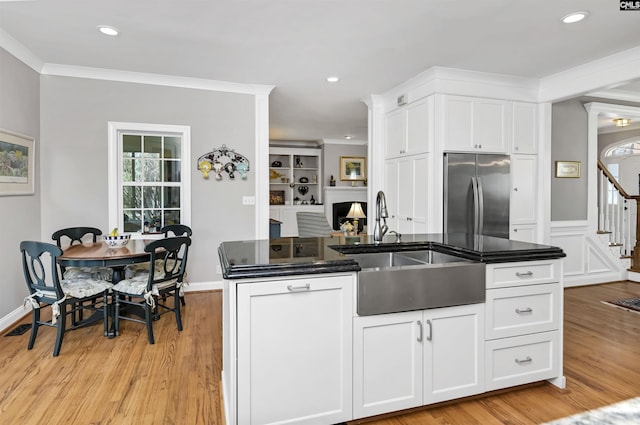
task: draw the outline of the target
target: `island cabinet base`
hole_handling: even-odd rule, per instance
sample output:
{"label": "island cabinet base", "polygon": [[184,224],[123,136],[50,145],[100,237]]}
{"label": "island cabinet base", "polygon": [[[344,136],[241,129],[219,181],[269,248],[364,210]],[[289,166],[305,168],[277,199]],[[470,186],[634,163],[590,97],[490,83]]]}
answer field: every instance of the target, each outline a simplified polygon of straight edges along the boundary
{"label": "island cabinet base", "polygon": [[481,393],[484,389],[484,304],[467,305],[427,310],[359,317],[354,317],[354,419],[420,406]]}
{"label": "island cabinet base", "polygon": [[356,316],[357,271],[248,279],[226,280],[224,284],[223,305],[223,387],[227,425],[287,424],[306,425],[329,425],[475,395],[490,391],[545,380],[564,388],[562,361],[563,307],[562,264],[559,259],[486,264],[486,302],[425,310],[363,316]]}
{"label": "island cabinet base", "polygon": [[[257,281],[238,281],[229,286],[236,296],[235,321],[230,311],[229,320],[235,323],[229,333],[235,333],[237,348],[237,361],[230,355],[223,366],[230,379],[237,382],[235,403],[229,406],[228,425],[286,424],[315,425],[340,423],[352,419],[352,330],[354,274],[306,276]],[[224,383],[229,386],[224,394],[233,397],[230,383]]]}

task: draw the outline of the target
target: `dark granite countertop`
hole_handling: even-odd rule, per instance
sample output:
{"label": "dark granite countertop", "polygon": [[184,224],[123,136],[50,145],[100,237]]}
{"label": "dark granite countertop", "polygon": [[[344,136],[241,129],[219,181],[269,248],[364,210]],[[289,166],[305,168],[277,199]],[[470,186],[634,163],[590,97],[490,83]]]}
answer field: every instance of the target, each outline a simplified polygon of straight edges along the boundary
{"label": "dark granite countertop", "polygon": [[396,243],[393,235],[385,236],[380,244],[374,244],[372,236],[362,237],[362,242],[357,244],[344,244],[344,239],[339,237],[313,238],[282,238],[276,239],[222,242],[218,250],[223,276],[228,279],[271,277],[307,274],[359,271],[360,267],[356,261],[349,256],[350,253],[431,250],[460,257],[469,260],[490,263],[513,262],[565,258],[564,252],[559,248],[551,246],[527,243],[488,236],[461,234],[419,234],[417,235],[402,235],[402,243]]}

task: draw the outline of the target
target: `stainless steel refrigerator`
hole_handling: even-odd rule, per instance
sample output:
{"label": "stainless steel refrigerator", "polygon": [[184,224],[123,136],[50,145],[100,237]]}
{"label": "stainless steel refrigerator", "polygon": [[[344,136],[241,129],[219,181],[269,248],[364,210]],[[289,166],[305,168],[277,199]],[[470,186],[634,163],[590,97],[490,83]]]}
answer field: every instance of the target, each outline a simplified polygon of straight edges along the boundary
{"label": "stainless steel refrigerator", "polygon": [[444,153],[444,233],[463,233],[494,236],[509,239],[510,157],[505,155],[452,153]]}

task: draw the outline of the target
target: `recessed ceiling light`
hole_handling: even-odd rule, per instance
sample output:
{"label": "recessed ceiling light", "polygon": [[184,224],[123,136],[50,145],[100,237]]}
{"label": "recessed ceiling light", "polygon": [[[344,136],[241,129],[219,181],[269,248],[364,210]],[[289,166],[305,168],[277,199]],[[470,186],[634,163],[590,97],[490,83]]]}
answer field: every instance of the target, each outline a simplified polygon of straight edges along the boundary
{"label": "recessed ceiling light", "polygon": [[99,31],[103,34],[111,36],[116,36],[119,34],[119,30],[116,28],[111,26],[103,25],[98,25],[97,27]]}
{"label": "recessed ceiling light", "polygon": [[567,15],[561,18],[562,22],[567,24],[571,23],[575,23],[580,21],[586,18],[589,14],[589,13],[584,11],[580,11],[578,12],[574,12]]}
{"label": "recessed ceiling light", "polygon": [[333,83],[340,81],[340,78],[336,76],[330,76],[326,78],[327,83],[328,82]]}
{"label": "recessed ceiling light", "polygon": [[352,138],[352,136],[348,135],[344,137],[346,138],[344,139],[351,140]]}

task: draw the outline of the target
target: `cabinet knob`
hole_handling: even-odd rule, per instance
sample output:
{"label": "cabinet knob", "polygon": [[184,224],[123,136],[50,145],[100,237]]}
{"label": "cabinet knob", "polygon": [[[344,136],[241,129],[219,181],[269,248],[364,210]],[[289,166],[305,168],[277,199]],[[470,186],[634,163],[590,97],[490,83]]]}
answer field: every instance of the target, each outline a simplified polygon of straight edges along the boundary
{"label": "cabinet knob", "polygon": [[517,151],[519,149],[516,145],[515,150]]}
{"label": "cabinet knob", "polygon": [[515,228],[512,230],[517,233],[519,231],[517,230],[519,229]]}
{"label": "cabinet knob", "polygon": [[515,190],[513,191],[516,191],[517,193],[518,189],[517,187],[513,189]]}

